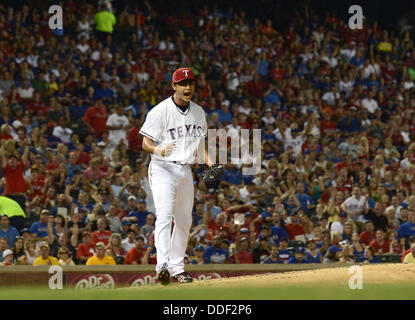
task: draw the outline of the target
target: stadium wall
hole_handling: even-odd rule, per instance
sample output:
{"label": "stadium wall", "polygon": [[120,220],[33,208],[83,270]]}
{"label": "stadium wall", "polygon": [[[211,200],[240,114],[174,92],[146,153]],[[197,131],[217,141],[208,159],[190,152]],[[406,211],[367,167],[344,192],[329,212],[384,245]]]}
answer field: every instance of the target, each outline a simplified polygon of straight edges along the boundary
{"label": "stadium wall", "polygon": [[[156,284],[156,278],[154,270],[154,265],[128,265],[117,265],[115,266],[40,266],[36,267],[30,266],[19,266],[5,267],[0,269],[0,287],[32,286],[43,287],[56,287],[60,280],[63,288],[88,289],[98,289],[107,288],[112,289],[124,287],[143,286]],[[205,280],[271,273],[277,273],[350,266],[350,264],[313,264],[265,265],[251,264],[229,265],[190,265],[185,268],[192,274],[194,278],[201,281]]]}

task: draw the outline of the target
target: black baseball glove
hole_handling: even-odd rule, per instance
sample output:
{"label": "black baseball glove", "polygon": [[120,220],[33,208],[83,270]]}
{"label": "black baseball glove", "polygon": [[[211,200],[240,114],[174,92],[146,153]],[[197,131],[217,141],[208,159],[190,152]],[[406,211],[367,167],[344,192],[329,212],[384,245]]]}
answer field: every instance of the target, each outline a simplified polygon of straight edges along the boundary
{"label": "black baseball glove", "polygon": [[222,165],[214,164],[199,175],[200,177],[203,181],[208,189],[213,187],[214,189],[219,183],[220,179],[223,174],[224,170]]}

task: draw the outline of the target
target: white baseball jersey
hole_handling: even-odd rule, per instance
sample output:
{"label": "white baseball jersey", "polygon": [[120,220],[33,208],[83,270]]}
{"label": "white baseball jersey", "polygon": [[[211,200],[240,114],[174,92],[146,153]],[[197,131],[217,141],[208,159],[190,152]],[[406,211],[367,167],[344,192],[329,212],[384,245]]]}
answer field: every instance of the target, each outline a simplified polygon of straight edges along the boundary
{"label": "white baseball jersey", "polygon": [[171,96],[157,105],[148,112],[146,119],[139,133],[155,141],[157,146],[175,142],[177,146],[173,149],[173,153],[168,157],[164,157],[160,155],[152,154],[151,158],[166,161],[174,161],[182,163],[194,163],[200,143],[207,135],[207,125],[205,111],[198,105],[191,101],[187,110],[183,112],[175,104]]}

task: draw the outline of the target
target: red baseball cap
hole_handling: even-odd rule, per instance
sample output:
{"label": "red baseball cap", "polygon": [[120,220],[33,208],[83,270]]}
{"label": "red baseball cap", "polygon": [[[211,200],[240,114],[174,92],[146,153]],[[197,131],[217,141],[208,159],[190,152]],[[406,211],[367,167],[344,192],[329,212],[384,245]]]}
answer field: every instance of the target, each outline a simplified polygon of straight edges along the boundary
{"label": "red baseball cap", "polygon": [[196,80],[192,69],[188,68],[178,68],[173,74],[172,80],[174,84],[175,83],[185,80],[189,79]]}

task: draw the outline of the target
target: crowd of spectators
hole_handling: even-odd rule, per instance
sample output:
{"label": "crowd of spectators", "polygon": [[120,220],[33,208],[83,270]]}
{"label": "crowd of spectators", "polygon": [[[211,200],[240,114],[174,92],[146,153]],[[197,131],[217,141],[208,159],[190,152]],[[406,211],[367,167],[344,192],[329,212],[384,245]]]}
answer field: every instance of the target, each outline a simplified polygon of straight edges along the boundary
{"label": "crowd of spectators", "polygon": [[[379,262],[387,254],[409,262],[415,261],[415,85],[413,26],[405,24],[400,31],[382,29],[376,21],[366,22],[363,30],[352,30],[332,12],[320,13],[308,7],[290,13],[292,23],[283,30],[275,30],[272,21],[250,16],[243,11],[214,9],[204,4],[196,16],[160,14],[166,9],[153,7],[146,0],[142,7],[132,4],[118,10],[108,0],[92,5],[82,1],[64,1],[64,30],[49,30],[47,11],[25,5],[17,10],[0,6],[0,134],[2,168],[1,193],[20,204],[27,216],[18,218],[6,210],[1,212],[0,259],[3,265],[20,264],[155,264],[154,229],[154,206],[147,176],[148,154],[142,151],[138,131],[149,109],[172,93],[170,85],[172,72],[179,66],[190,66],[197,76],[196,92],[193,100],[205,108],[210,128],[224,128],[230,138],[243,129],[262,129],[262,168],[257,176],[242,175],[241,165],[226,164],[223,179],[216,188],[208,189],[196,176],[205,166],[194,164],[195,200],[192,228],[187,250],[186,263],[324,263]],[[161,19],[171,32],[157,29]]]}

